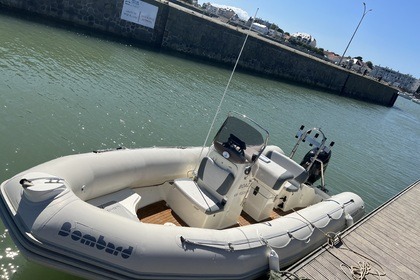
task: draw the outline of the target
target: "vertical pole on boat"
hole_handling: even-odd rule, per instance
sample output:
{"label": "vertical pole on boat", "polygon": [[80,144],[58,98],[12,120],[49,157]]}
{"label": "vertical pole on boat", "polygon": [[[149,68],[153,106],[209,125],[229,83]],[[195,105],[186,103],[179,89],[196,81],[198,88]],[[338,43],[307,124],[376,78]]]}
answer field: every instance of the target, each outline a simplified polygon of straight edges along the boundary
{"label": "vertical pole on boat", "polygon": [[248,39],[251,28],[254,22],[258,12],[259,8],[257,8],[253,19],[249,28],[246,36],[235,63],[229,79],[219,104],[209,129],[197,161],[196,165],[194,169],[195,170],[197,170],[200,160],[201,157],[209,137],[212,129],[213,129],[214,125],[214,124],[219,113],[223,102],[228,90],[230,83],[232,79],[242,53]]}

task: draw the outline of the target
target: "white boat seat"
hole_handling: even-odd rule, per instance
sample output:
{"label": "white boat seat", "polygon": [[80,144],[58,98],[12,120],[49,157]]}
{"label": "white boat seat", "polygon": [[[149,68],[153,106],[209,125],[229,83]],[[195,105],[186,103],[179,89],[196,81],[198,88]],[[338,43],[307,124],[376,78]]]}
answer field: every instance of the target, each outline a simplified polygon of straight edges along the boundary
{"label": "white boat seat", "polygon": [[255,176],[258,180],[263,182],[270,188],[275,191],[279,190],[287,180],[291,179],[295,176],[293,174],[272,160],[268,158],[263,155],[260,156],[259,168]]}
{"label": "white boat seat", "polygon": [[118,215],[124,217],[134,220],[138,222],[139,220],[136,213],[139,207],[141,196],[129,188],[126,188],[110,194],[109,194],[87,201],[88,203],[98,207],[107,211]]}
{"label": "white boat seat", "polygon": [[297,191],[302,183],[303,183],[307,180],[309,175],[305,168],[300,165],[285,155],[280,153],[276,151],[272,151],[266,156],[276,163],[282,167],[287,170],[287,177],[292,177],[286,180],[291,184],[286,184],[285,187],[288,191]]}
{"label": "white boat seat", "polygon": [[176,179],[174,182],[175,187],[196,206],[202,211],[208,214],[214,213],[223,210],[224,205],[226,204],[226,200],[225,196],[229,190],[234,180],[233,174],[228,171],[221,168],[209,157],[204,157],[200,164],[196,180],[188,179]]}

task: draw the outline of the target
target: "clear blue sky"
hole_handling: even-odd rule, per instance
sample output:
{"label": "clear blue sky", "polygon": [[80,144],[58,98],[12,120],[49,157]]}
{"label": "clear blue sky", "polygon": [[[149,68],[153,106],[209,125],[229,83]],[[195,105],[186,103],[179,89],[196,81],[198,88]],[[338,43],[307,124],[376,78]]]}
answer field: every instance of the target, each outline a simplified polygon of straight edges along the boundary
{"label": "clear blue sky", "polygon": [[257,17],[275,23],[287,33],[303,32],[312,35],[317,41],[317,47],[342,55],[363,14],[363,1],[368,9],[373,11],[367,13],[362,22],[346,53],[346,56],[361,56],[365,62],[370,61],[375,65],[385,66],[405,74],[409,74],[419,79],[420,75],[420,0],[322,0],[318,1],[310,0],[222,0],[206,1],[200,0],[199,4],[207,2],[240,8],[247,12],[249,16],[253,16],[258,9]]}

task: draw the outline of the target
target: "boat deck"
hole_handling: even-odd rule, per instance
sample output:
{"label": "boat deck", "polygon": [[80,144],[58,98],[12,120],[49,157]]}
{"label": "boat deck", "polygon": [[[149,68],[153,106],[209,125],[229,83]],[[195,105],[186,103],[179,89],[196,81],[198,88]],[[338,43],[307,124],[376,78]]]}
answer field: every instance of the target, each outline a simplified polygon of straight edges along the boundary
{"label": "boat deck", "polygon": [[[342,236],[342,245],[333,247],[324,246],[287,270],[301,278],[310,279],[353,279],[350,269],[353,267],[359,270],[357,279],[420,279],[420,243],[418,239],[420,231],[420,221],[418,217],[420,212],[420,204],[417,200],[420,196],[420,179],[404,190],[350,228]],[[359,265],[365,265],[367,275],[363,276]],[[297,279],[293,277],[286,278],[281,279]]]}
{"label": "boat deck", "polygon": [[[145,223],[158,224],[172,223],[178,226],[189,226],[179,217],[166,205],[165,201],[159,201],[148,206],[141,208],[137,211],[137,215],[140,221]],[[253,224],[258,222],[256,221],[244,212],[242,212],[237,222],[237,226],[243,226]],[[275,209],[271,214],[269,219],[267,221],[275,219],[288,213]]]}

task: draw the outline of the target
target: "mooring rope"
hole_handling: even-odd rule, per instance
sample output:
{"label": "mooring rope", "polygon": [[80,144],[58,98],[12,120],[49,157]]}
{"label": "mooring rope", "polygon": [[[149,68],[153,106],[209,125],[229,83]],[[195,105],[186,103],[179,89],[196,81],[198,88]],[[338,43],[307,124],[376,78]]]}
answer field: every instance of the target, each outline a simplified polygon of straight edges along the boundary
{"label": "mooring rope", "polygon": [[[379,279],[386,275],[383,268],[380,263],[364,254],[357,252],[349,247],[347,244],[345,244],[339,233],[331,232],[326,232],[321,229],[317,227],[297,211],[293,208],[291,209],[302,218],[310,225],[324,234],[327,238],[327,244],[326,251],[328,252],[340,261],[341,261],[340,268],[347,277],[352,280],[367,280],[366,275],[371,275],[375,276]],[[369,261],[359,261],[357,265],[348,265],[330,250],[334,248],[341,250],[346,250],[351,252]],[[285,279],[296,280],[311,280],[306,278],[301,278],[297,275],[288,271],[279,271],[280,275],[288,277]],[[372,271],[372,267],[371,263],[373,263],[379,267],[376,271]]]}
{"label": "mooring rope", "polygon": [[[334,247],[340,250],[347,250],[369,261],[359,261],[357,266],[353,265],[349,266],[346,263],[336,256],[335,257],[339,259],[343,264],[340,264],[340,268],[343,272],[349,279],[356,280],[365,280],[367,275],[371,275],[375,276],[379,279],[386,275],[382,266],[380,263],[364,254],[357,252],[349,247],[340,237],[341,242],[345,247],[339,246],[341,247]],[[372,271],[372,267],[371,263],[373,263],[379,267],[376,271]],[[350,272],[350,276],[347,274],[346,269]],[[327,248],[327,251],[331,252]]]}
{"label": "mooring rope", "polygon": [[[314,227],[323,232],[327,237],[327,245],[326,251],[328,252],[340,261],[341,261],[340,268],[343,272],[349,279],[356,280],[366,280],[366,276],[370,274],[378,277],[379,280],[381,277],[386,275],[383,268],[380,263],[369,257],[364,254],[357,252],[349,247],[344,241],[338,233],[331,232],[325,233],[320,228]],[[336,248],[338,250],[347,250],[371,262],[359,261],[357,266],[350,266],[341,259],[332,253],[330,249]],[[379,267],[381,271],[377,269],[375,273],[371,271],[372,267],[370,262],[374,263]],[[344,268],[348,269],[351,275],[349,276]]]}

